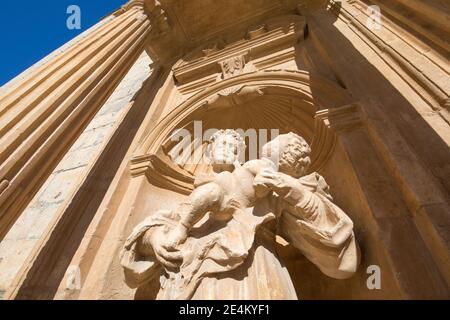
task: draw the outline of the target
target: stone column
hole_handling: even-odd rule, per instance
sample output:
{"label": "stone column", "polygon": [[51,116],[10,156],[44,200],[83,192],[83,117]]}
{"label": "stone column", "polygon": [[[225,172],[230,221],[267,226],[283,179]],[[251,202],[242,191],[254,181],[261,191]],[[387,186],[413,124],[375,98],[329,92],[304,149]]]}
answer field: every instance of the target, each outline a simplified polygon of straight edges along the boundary
{"label": "stone column", "polygon": [[60,160],[106,100],[142,52],[152,27],[149,17],[144,10],[144,1],[132,0],[120,10],[114,13],[114,17],[83,39],[49,62],[38,68],[19,83],[0,96],[0,240],[3,238],[23,210]]}

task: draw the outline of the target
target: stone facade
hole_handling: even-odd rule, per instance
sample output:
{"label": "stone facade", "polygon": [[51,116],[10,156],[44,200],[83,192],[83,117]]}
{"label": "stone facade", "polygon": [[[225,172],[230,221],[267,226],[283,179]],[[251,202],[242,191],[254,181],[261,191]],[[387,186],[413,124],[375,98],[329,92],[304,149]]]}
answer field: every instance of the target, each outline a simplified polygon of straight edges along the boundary
{"label": "stone facade", "polygon": [[[236,1],[232,6],[210,0],[132,1],[80,37],[3,87],[0,96],[0,293],[3,299],[155,299],[159,290],[158,280],[137,288],[123,276],[129,265],[122,260],[128,244],[147,240],[132,230],[142,221],[156,221],[161,210],[178,212],[177,206],[187,201],[200,182],[213,174],[211,164],[188,161],[189,156],[207,151],[209,141],[202,136],[210,129],[241,129],[248,148],[243,162],[260,158],[265,140],[257,135],[256,155],[252,157],[252,131],[272,130],[299,135],[311,146],[311,166],[303,177],[320,177],[330,188],[323,191],[348,217],[362,256],[353,259],[352,277],[335,280],[311,254],[298,249],[295,241],[277,233],[273,254],[283,261],[295,290],[285,296],[312,299],[450,299],[450,202],[449,53],[448,4],[437,0],[349,1],[303,0]],[[176,158],[183,144],[172,136],[182,131],[192,137],[186,157]],[[371,270],[380,270],[380,286],[371,287]],[[215,297],[210,288],[196,296]],[[153,247],[164,240],[148,238]],[[230,282],[216,286],[232,286],[234,275],[229,275]],[[164,295],[176,296],[175,290]],[[201,136],[196,136],[199,122]]]}
{"label": "stone facade", "polygon": [[143,83],[151,75],[151,61],[146,53],[143,53],[133,66],[114,92],[98,112],[52,173],[0,244],[0,267],[2,271],[2,291],[10,285],[13,279],[27,259],[32,253],[33,249],[42,237],[45,231],[54,221],[59,219],[59,214],[73,197],[77,188],[89,173],[90,169],[104,148],[116,128],[129,110],[130,105]]}

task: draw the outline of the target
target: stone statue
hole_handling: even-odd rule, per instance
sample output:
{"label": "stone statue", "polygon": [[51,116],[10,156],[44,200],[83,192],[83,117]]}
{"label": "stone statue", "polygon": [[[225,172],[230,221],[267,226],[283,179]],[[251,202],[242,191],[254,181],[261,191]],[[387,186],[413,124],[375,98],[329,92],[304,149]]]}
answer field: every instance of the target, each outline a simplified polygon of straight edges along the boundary
{"label": "stone statue", "polygon": [[156,299],[298,299],[287,269],[275,253],[275,236],[280,235],[297,248],[326,275],[338,279],[345,279],[354,275],[359,263],[359,248],[355,239],[352,220],[333,203],[325,180],[317,173],[306,175],[310,162],[310,147],[302,137],[292,133],[279,136],[264,146],[261,159],[249,161],[241,166],[238,161],[244,140],[238,134],[230,129],[216,133],[212,140],[210,157],[216,174],[196,182],[195,188],[187,201],[181,204],[173,211],[160,211],[150,216],[135,228],[127,240],[121,254],[121,262],[124,269],[126,283],[132,288],[144,286],[150,281],[155,281],[155,276],[160,276],[160,289]]}

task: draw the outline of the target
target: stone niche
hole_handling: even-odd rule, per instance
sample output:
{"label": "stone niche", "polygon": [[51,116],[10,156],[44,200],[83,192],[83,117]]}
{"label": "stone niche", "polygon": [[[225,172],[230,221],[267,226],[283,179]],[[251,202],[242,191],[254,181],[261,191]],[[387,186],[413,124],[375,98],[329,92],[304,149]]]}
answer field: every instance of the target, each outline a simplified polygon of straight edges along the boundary
{"label": "stone niche", "polygon": [[[277,245],[278,254],[286,264],[300,299],[394,299],[403,296],[405,286],[417,285],[407,296],[420,296],[419,287],[430,288],[424,296],[446,295],[439,276],[431,275],[429,283],[414,281],[413,272],[399,278],[398,273],[407,261],[406,252],[400,252],[405,235],[418,240],[411,252],[424,248],[420,235],[406,216],[408,211],[391,174],[385,165],[371,133],[367,120],[366,107],[354,99],[324,59],[315,55],[317,48],[309,42],[301,43],[307,34],[305,18],[297,14],[272,19],[267,23],[251,29],[244,38],[227,44],[215,41],[199,47],[175,63],[172,68],[173,86],[165,98],[166,103],[160,119],[149,128],[134,151],[130,164],[131,182],[121,192],[128,195],[115,212],[123,219],[112,230],[125,239],[136,224],[151,213],[161,209],[172,209],[192,191],[195,178],[211,170],[207,166],[173,161],[181,142],[172,137],[177,130],[185,130],[195,138],[196,122],[201,121],[201,134],[212,128],[221,129],[278,129],[280,133],[294,132],[304,137],[312,148],[312,172],[317,171],[328,181],[334,201],[354,220],[355,235],[361,247],[362,257],[361,265],[356,275],[348,280],[334,280],[324,275],[310,262],[281,238]],[[134,291],[124,285],[118,257],[122,242],[116,242],[113,248],[103,249],[103,255],[111,256],[102,281],[105,285],[83,296],[109,298],[120,292],[121,297],[140,299],[154,299],[158,285]],[[369,290],[367,286],[368,268],[376,264],[383,271],[382,290]],[[207,147],[205,141],[192,139],[191,144],[192,154]],[[426,271],[426,262],[418,267],[421,273]],[[97,280],[91,277],[91,287]],[[97,259],[97,264],[106,265]]]}
{"label": "stone niche", "polygon": [[[137,195],[131,219],[127,224],[124,234],[128,234],[137,223],[145,218],[148,212],[156,212],[161,209],[175,209],[177,202],[181,202],[192,191],[195,178],[211,171],[207,164],[200,165],[173,161],[174,153],[182,142],[173,139],[171,134],[179,129],[187,130],[195,136],[195,122],[201,121],[203,133],[209,129],[241,129],[245,132],[249,129],[256,129],[259,133],[263,128],[269,133],[275,128],[282,134],[293,132],[303,136],[313,148],[311,172],[318,171],[328,180],[333,181],[332,188],[335,197],[352,205],[350,213],[364,210],[363,203],[355,203],[353,196],[358,189],[357,182],[342,184],[335,172],[351,171],[352,165],[339,145],[339,133],[362,129],[362,120],[358,105],[353,104],[342,88],[327,80],[299,71],[262,71],[239,76],[217,84],[201,93],[200,97],[193,97],[175,109],[155,130],[145,142],[146,154],[135,156],[131,170],[135,176],[145,175],[145,179]],[[361,272],[352,279],[341,282],[322,275],[318,269],[280,238],[278,245],[278,253],[287,266],[298,290],[298,296],[305,299],[346,297],[342,290],[346,287],[352,287],[352,293],[358,295],[357,289],[366,294],[365,273]],[[204,152],[208,140],[199,143],[194,137],[190,150]],[[142,299],[154,297],[155,292],[137,290],[135,298]],[[248,159],[252,151],[247,149],[246,159]]]}
{"label": "stone niche", "polygon": [[[265,129],[270,133],[272,129],[278,129],[280,134],[294,132],[304,137],[313,148],[311,171],[317,171],[331,181],[332,195],[348,206],[351,217],[364,217],[364,203],[355,202],[353,196],[359,190],[358,181],[347,182],[348,176],[344,175],[345,183],[341,182],[336,172],[348,172],[352,177],[352,165],[339,143],[340,135],[355,131],[364,133],[362,115],[359,106],[354,103],[342,87],[331,81],[304,71],[280,70],[262,70],[244,73],[221,81],[198,92],[176,107],[163,118],[143,140],[131,161],[131,171],[133,182],[128,186],[134,190],[125,192],[134,195],[134,199],[120,209],[124,212],[130,212],[129,218],[123,225],[121,233],[124,237],[150,213],[163,209],[172,209],[192,191],[195,177],[210,171],[207,164],[197,165],[173,161],[174,153],[181,142],[173,137],[173,133],[180,129],[190,132],[194,138],[190,150],[194,153],[200,149],[201,153],[206,147],[206,141],[195,141],[195,123],[201,121],[201,134],[211,128],[220,129]],[[285,242],[281,241],[278,245],[279,253],[288,266],[301,298],[346,298],[350,291],[358,297],[357,289],[362,297],[366,296],[368,291],[365,286],[365,273],[361,272],[353,278],[342,282],[329,279]],[[116,257],[112,269],[107,273],[108,283],[114,288],[119,287],[126,292],[130,291],[123,287],[123,281]],[[154,297],[156,288],[148,288],[148,291],[140,289],[134,294],[134,298],[143,299]],[[357,231],[364,228],[358,219],[355,222]],[[107,298],[112,288],[103,293]],[[346,287],[353,287],[351,291],[341,290]],[[322,290],[317,290],[317,284]]]}

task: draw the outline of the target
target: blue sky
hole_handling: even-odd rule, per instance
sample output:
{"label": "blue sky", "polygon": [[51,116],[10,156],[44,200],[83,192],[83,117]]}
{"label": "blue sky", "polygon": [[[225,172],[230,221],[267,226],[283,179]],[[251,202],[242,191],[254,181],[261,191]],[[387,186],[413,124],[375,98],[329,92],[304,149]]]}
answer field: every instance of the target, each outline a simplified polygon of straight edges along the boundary
{"label": "blue sky", "polygon": [[[15,0],[1,0],[0,11],[0,42],[2,46],[0,50],[0,87],[17,75],[93,25],[107,15],[128,1],[126,0],[26,0],[21,1]],[[65,24],[69,16],[66,9],[71,5],[78,5],[81,10],[81,30],[69,30]]]}

